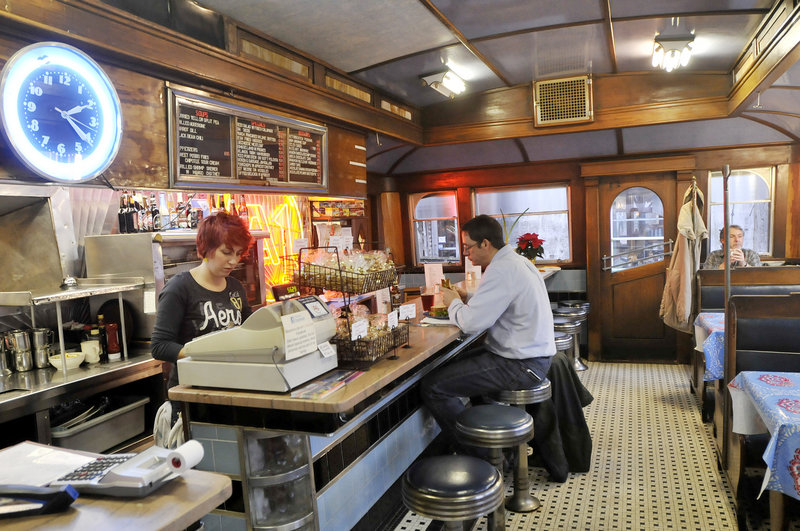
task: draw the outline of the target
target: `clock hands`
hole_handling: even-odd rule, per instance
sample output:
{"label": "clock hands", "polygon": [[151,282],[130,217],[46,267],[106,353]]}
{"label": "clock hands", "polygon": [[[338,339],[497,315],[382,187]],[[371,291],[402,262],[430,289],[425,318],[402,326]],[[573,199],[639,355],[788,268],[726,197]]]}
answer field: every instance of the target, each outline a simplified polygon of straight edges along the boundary
{"label": "clock hands", "polygon": [[57,108],[55,109],[62,113],[62,117],[64,114],[68,115],[72,115],[81,111],[86,108],[90,108],[93,106],[93,102],[86,105],[80,105],[73,107],[73,108],[66,111],[61,111]]}
{"label": "clock hands", "polygon": [[90,135],[84,131],[79,126],[79,124],[84,127],[91,128],[85,124],[71,117],[70,115],[92,105],[86,105],[84,106],[77,106],[68,111],[64,111],[55,106],[55,110],[60,113],[61,117],[65,119],[83,141],[87,142],[89,145],[93,145]]}

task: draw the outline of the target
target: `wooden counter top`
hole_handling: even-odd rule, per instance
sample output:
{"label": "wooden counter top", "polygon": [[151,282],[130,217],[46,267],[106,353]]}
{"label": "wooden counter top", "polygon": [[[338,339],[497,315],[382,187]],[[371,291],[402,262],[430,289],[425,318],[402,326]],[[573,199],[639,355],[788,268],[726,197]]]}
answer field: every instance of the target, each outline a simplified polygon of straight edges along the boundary
{"label": "wooden counter top", "polygon": [[229,389],[217,389],[192,387],[181,385],[171,388],[169,392],[170,400],[208,404],[325,413],[333,413],[346,412],[358,404],[381,390],[437,353],[461,335],[457,326],[425,326],[411,325],[409,332],[409,348],[396,348],[397,359],[384,358],[375,363],[361,375],[341,389],[322,399],[309,399],[291,398],[288,393],[275,393]]}
{"label": "wooden counter top", "polygon": [[232,494],[231,478],[220,474],[189,469],[180,477],[175,479],[148,496],[139,499],[121,498],[81,495],[66,512],[38,516],[4,519],[1,527],[6,531],[38,529],[59,530],[183,530],[210,512]]}

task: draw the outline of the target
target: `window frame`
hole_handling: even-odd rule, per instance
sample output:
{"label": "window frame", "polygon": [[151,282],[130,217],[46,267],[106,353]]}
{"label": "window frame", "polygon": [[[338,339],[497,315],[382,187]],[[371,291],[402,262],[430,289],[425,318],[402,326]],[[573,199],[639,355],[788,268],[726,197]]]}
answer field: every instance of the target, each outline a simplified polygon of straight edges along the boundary
{"label": "window frame", "polygon": [[[410,234],[413,262],[415,266],[422,267],[426,264],[441,264],[444,266],[458,265],[463,263],[463,259],[460,232],[460,225],[458,211],[457,190],[437,190],[433,191],[411,193],[408,195],[409,217]],[[419,262],[417,243],[415,227],[415,223],[419,221],[451,221],[455,221],[456,256],[454,261],[430,262]],[[452,197],[455,203],[455,217],[421,218],[416,218],[415,213],[418,204],[422,199],[433,196],[448,196]]]}
{"label": "window frame", "polygon": [[[547,214],[552,214],[565,213],[567,217],[567,234],[568,242],[567,246],[569,254],[568,258],[562,258],[554,260],[546,260],[542,258],[537,258],[537,263],[548,264],[565,264],[574,263],[575,259],[573,245],[573,229],[572,204],[570,190],[570,184],[567,180],[549,183],[535,184],[520,186],[498,186],[473,188],[471,194],[471,207],[473,215],[479,215],[477,207],[479,193],[510,191],[520,192],[540,189],[553,188],[563,188],[566,195],[566,210],[554,210],[531,212],[525,213],[525,216],[533,216]],[[496,219],[502,224],[503,217],[510,221],[512,224],[520,213],[505,213],[501,216],[488,214]],[[508,243],[516,248],[514,241]]]}
{"label": "window frame", "polygon": [[[763,175],[755,170],[769,169],[769,176],[766,182],[769,192],[769,200],[756,200],[729,202],[729,204],[744,204],[767,203],[769,207],[769,222],[768,245],[767,251],[758,253],[760,257],[772,257],[774,252],[775,214],[776,199],[775,192],[777,181],[777,167],[773,165],[757,167],[731,169],[731,176],[728,181],[730,190],[730,178],[735,177],[734,172],[749,172],[763,179]],[[707,176],[708,190],[708,205],[705,218],[706,224],[709,230],[709,236],[706,242],[706,251],[709,255],[719,244],[719,229],[712,227],[711,211],[713,206],[720,206],[724,208],[724,200],[717,202],[712,202],[712,178],[721,178],[722,171],[709,171]],[[745,231],[752,230],[748,227],[744,227]],[[724,228],[724,218],[723,225],[719,228]]]}

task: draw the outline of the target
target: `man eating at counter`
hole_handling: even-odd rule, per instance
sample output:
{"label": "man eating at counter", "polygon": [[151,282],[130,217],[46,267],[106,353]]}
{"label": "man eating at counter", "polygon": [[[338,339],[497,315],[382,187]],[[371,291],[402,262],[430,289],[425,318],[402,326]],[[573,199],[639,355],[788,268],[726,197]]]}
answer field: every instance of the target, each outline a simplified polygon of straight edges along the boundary
{"label": "man eating at counter", "polygon": [[450,441],[459,452],[482,456],[483,449],[460,446],[455,436],[455,418],[466,407],[461,400],[502,390],[525,389],[537,385],[546,377],[552,358],[556,352],[552,314],[545,283],[535,266],[527,259],[517,254],[511,246],[505,244],[502,227],[493,217],[480,215],[463,224],[461,233],[464,255],[484,270],[480,285],[466,304],[462,299],[465,293],[443,287],[441,291],[444,304],[448,307],[450,321],[466,333],[471,334],[487,331],[486,342],[429,375],[422,381],[421,392],[423,400]]}

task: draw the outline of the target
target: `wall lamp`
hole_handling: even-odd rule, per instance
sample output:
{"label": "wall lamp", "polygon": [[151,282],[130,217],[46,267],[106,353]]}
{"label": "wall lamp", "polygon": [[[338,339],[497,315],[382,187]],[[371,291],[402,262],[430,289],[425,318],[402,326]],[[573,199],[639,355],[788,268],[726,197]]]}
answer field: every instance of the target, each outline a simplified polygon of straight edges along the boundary
{"label": "wall lamp", "polygon": [[466,85],[464,81],[452,71],[448,70],[447,71],[421,77],[423,86],[429,86],[445,96],[452,99],[466,90]]}
{"label": "wall lamp", "polygon": [[670,72],[680,67],[684,67],[689,63],[692,53],[694,38],[693,34],[673,36],[664,36],[659,34],[654,38],[652,64],[654,67],[658,67],[668,72]]}

